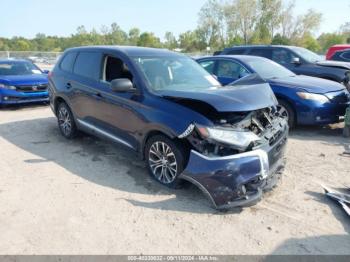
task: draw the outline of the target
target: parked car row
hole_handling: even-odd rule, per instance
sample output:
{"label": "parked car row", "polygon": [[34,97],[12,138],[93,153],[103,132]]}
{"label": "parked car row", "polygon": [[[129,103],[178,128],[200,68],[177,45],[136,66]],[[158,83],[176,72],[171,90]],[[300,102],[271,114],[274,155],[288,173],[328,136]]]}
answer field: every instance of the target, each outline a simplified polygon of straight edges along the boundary
{"label": "parked car row", "polygon": [[[188,181],[199,187],[208,197],[216,209],[225,209],[233,207],[250,205],[260,200],[264,192],[274,187],[284,167],[284,152],[290,127],[300,124],[318,125],[338,122],[350,104],[350,96],[344,85],[348,83],[349,69],[319,62],[308,51],[292,47],[251,46],[226,49],[220,55],[194,60],[187,56],[165,50],[148,48],[95,46],[67,49],[48,76],[29,61],[21,60],[5,60],[0,62],[0,102],[4,104],[49,100],[51,108],[57,118],[59,129],[65,138],[72,139],[82,131],[122,145],[136,152],[145,162],[151,176],[162,185],[175,188],[184,181]],[[325,78],[332,77],[334,81],[309,76],[297,75],[306,72]]]}

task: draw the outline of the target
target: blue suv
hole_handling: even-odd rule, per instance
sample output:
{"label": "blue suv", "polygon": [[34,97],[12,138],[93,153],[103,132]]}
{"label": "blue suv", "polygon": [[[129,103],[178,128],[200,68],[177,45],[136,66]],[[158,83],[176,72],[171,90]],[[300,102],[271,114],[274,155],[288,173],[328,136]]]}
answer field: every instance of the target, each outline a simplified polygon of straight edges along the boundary
{"label": "blue suv", "polygon": [[271,189],[275,185],[283,167],[283,158],[288,132],[287,120],[278,114],[276,107],[277,101],[269,85],[258,78],[246,78],[232,87],[223,87],[212,76],[193,60],[187,56],[164,50],[145,48],[100,46],[75,48],[67,50],[56,65],[49,78],[50,105],[58,120],[58,126],[63,136],[69,139],[75,137],[78,131],[83,131],[122,145],[138,153],[141,159],[145,160],[150,175],[158,182],[169,187],[175,187],[183,180],[187,180],[199,187],[209,198],[215,207],[220,209],[251,204],[261,198],[263,190]]}
{"label": "blue suv", "polygon": [[24,60],[19,60],[5,59],[0,61],[0,106],[14,104],[41,102],[49,102],[47,87],[48,87],[48,79],[47,72],[40,69],[30,61]]}

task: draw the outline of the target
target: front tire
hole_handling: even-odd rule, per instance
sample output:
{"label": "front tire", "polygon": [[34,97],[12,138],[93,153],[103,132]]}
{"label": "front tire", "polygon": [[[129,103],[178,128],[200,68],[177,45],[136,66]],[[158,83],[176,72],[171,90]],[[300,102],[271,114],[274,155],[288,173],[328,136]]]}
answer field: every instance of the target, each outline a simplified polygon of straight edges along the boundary
{"label": "front tire", "polygon": [[157,135],[152,137],[146,142],[145,151],[145,158],[148,169],[151,176],[160,183],[166,186],[171,188],[175,188],[179,186],[182,181],[178,177],[184,169],[186,163],[187,155],[187,151],[183,145],[179,142],[172,140],[167,137],[163,135]]}
{"label": "front tire", "polygon": [[296,117],[295,113],[293,109],[290,105],[289,103],[288,103],[283,100],[279,100],[278,110],[280,114],[288,119],[288,124],[291,129],[295,127],[296,123]]}
{"label": "front tire", "polygon": [[57,112],[58,125],[62,135],[66,138],[69,139],[76,137],[78,131],[75,122],[73,115],[69,107],[65,102],[62,102],[58,105]]}

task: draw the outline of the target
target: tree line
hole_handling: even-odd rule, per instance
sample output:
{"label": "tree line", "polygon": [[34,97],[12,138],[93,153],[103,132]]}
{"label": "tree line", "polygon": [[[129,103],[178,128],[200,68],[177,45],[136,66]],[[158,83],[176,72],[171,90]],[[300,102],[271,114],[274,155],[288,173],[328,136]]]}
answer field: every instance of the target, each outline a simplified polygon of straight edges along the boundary
{"label": "tree line", "polygon": [[176,36],[171,32],[166,32],[162,40],[152,32],[142,32],[138,27],[125,32],[116,22],[109,26],[103,26],[98,30],[94,29],[88,30],[83,26],[79,26],[74,34],[67,37],[48,36],[39,32],[32,40],[22,37],[0,38],[0,51],[47,51],[60,52],[70,47],[88,45],[128,45],[175,49],[179,49],[184,52],[204,52],[209,46],[213,52],[228,46],[248,44],[271,44],[296,45],[305,47],[316,52],[325,52],[331,45],[345,43],[350,39],[350,22],[339,26],[338,32],[323,33],[315,39],[315,35],[322,22],[322,14],[311,9],[300,15],[294,15],[295,1],[286,2],[279,0],[208,0],[201,8],[198,14],[198,24],[196,29],[187,31]]}

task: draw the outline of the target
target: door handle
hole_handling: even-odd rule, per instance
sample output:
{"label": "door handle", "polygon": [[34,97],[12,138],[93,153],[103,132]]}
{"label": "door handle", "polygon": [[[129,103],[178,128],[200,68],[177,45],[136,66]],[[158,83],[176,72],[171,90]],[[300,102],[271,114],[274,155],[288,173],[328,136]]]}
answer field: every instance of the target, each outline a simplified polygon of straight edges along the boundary
{"label": "door handle", "polygon": [[71,83],[67,82],[69,83],[66,83],[66,87],[67,89],[71,89],[72,87]]}

